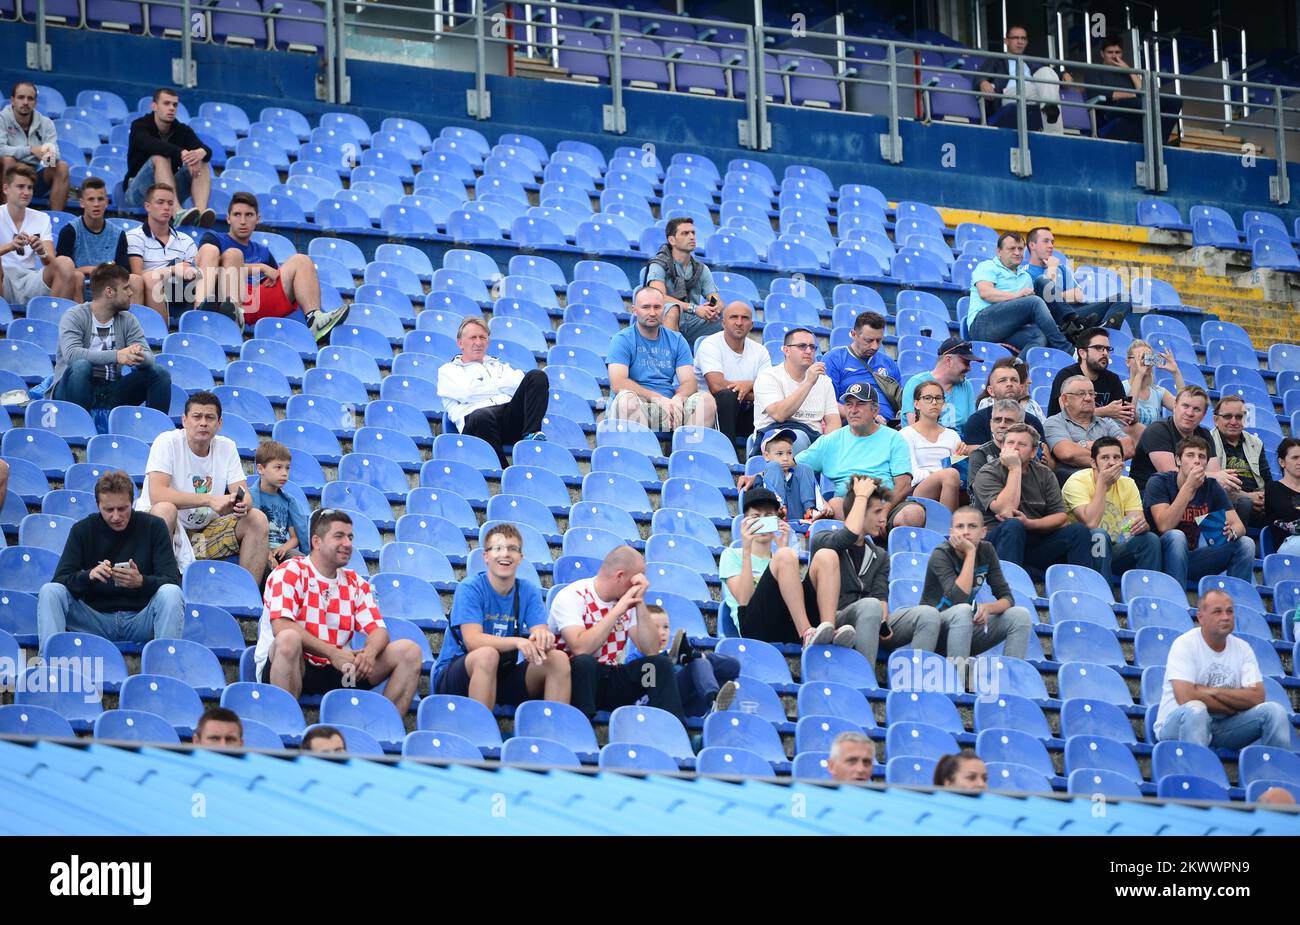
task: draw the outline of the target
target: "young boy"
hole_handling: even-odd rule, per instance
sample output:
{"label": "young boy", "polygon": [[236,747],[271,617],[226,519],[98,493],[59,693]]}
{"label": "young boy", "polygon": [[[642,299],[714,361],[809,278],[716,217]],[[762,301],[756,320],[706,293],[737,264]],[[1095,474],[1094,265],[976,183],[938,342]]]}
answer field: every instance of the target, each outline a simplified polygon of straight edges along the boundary
{"label": "young boy", "polygon": [[812,520],[825,504],[818,487],[818,477],[808,465],[796,463],[793,447],[796,436],[794,430],[777,428],[767,431],[761,442],[762,455],[767,464],[762,471],[753,478],[749,488],[765,486],[780,498],[787,512],[804,520]]}
{"label": "young boy", "polygon": [[[1013,593],[1003,574],[998,556],[992,544],[984,539],[985,531],[983,514],[974,506],[962,506],[953,514],[949,539],[931,552],[920,603],[938,608],[947,642],[939,648],[949,659],[964,659],[987,650],[1005,640],[1005,656],[1024,659],[1034,618],[1026,608],[1015,606]],[[995,600],[976,603],[977,594],[987,583]]]}
{"label": "young boy", "polygon": [[[671,635],[668,614],[662,607],[647,603],[641,608],[658,631],[659,652],[668,654],[673,665],[683,708],[687,716],[701,716],[709,712],[729,710],[738,689],[736,682],[741,670],[740,660],[710,651],[702,653],[694,651],[686,639],[684,629]],[[644,656],[630,637],[624,652],[626,664]]]}
{"label": "young boy", "polygon": [[305,555],[300,546],[301,538],[308,535],[307,526],[308,513],[303,509],[299,500],[282,491],[289,478],[291,459],[291,452],[286,445],[270,440],[260,443],[255,455],[256,478],[249,487],[250,501],[266,515],[269,528],[269,543],[268,570],[272,570],[291,557]]}

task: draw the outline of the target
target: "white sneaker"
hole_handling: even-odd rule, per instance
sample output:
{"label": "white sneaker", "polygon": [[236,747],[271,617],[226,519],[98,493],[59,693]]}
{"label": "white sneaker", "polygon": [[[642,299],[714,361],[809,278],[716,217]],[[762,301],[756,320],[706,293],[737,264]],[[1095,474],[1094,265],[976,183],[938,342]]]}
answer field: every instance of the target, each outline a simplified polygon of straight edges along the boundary
{"label": "white sneaker", "polygon": [[853,647],[856,637],[856,633],[855,628],[851,625],[845,625],[835,629],[832,639],[832,644],[837,646],[848,647]]}
{"label": "white sneaker", "polygon": [[351,305],[345,305],[332,312],[327,312],[320,309],[314,311],[308,323],[308,327],[317,342],[323,341],[333,329],[347,317],[350,310]]}
{"label": "white sneaker", "polygon": [[814,628],[814,631],[809,638],[808,645],[826,645],[830,644],[835,634],[835,626],[831,623],[821,623]]}
{"label": "white sneaker", "polygon": [[727,682],[720,688],[715,700],[712,710],[714,712],[720,712],[729,710],[734,701],[739,689],[739,685],[734,680]]}

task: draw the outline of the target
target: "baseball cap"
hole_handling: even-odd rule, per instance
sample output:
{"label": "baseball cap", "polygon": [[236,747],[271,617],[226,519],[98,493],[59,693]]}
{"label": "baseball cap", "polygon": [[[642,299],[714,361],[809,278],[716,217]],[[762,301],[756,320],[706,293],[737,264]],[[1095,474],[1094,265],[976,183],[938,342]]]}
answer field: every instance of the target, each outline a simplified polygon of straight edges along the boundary
{"label": "baseball cap", "polygon": [[874,402],[878,403],[879,399],[873,386],[866,382],[859,382],[851,385],[839,395],[838,400],[842,403],[850,399],[860,402]]}
{"label": "baseball cap", "polygon": [[745,492],[742,513],[748,512],[754,506],[760,504],[767,504],[779,509],[781,505],[781,501],[775,493],[765,487],[759,487]]}
{"label": "baseball cap", "polygon": [[784,436],[793,442],[797,437],[796,433],[792,430],[788,428],[774,428],[768,430],[764,435],[760,444],[760,450],[764,450],[771,441],[779,437]]}
{"label": "baseball cap", "polygon": [[962,339],[958,337],[950,337],[943,342],[938,351],[939,356],[956,356],[971,360],[975,359],[971,342]]}

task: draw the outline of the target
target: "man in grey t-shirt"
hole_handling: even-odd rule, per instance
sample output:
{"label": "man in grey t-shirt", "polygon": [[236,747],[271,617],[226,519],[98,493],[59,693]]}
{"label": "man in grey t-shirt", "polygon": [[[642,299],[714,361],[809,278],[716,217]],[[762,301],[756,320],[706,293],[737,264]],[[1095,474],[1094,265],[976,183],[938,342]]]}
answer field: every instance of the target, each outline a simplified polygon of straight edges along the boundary
{"label": "man in grey t-shirt", "polygon": [[664,328],[680,332],[694,351],[698,339],[722,331],[720,318],[724,308],[710,269],[692,256],[696,246],[696,232],[693,220],[687,217],[671,218],[666,227],[667,241],[651,259],[646,271],[645,283],[665,294]]}
{"label": "man in grey t-shirt", "polygon": [[1061,412],[1046,419],[1044,437],[1056,462],[1055,472],[1061,486],[1074,473],[1091,466],[1091,445],[1099,438],[1107,436],[1119,439],[1125,459],[1131,459],[1134,452],[1134,442],[1117,420],[1100,416],[1095,413],[1095,394],[1093,382],[1081,374],[1068,378],[1062,385],[1060,394]]}

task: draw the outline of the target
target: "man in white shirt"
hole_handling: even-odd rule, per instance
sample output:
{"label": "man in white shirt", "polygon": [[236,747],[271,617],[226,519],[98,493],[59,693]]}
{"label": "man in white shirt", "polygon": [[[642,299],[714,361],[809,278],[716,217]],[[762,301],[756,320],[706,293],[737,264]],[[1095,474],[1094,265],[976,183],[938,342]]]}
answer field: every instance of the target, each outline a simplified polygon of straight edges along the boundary
{"label": "man in white shirt", "polygon": [[[599,710],[611,710],[636,703],[645,696],[649,705],[670,712],[684,723],[685,717],[671,660],[664,652],[654,621],[637,622],[637,610],[648,588],[643,555],[629,546],[619,546],[607,553],[596,576],[567,584],[556,593],[549,608],[548,625],[559,640],[556,646],[570,656],[571,704],[591,717]],[[629,638],[641,653],[659,653],[622,663]]]}
{"label": "man in white shirt", "polygon": [[142,226],[127,231],[127,249],[131,272],[144,280],[143,303],[158,312],[165,322],[169,322],[169,305],[176,302],[189,307],[196,305],[202,288],[199,284],[200,272],[196,265],[197,245],[190,236],[171,226],[177,203],[174,189],[166,184],[154,183],[146,192],[144,204],[147,216]]}
{"label": "man in white shirt", "polygon": [[1280,704],[1266,701],[1263,679],[1251,645],[1233,635],[1235,616],[1233,600],[1225,590],[1210,590],[1198,600],[1197,627],[1182,634],[1172,643],[1167,662],[1161,701],[1153,729],[1158,741],[1188,741],[1214,748],[1239,749],[1254,743],[1289,750],[1291,746],[1289,714]]}
{"label": "man in white shirt", "polygon": [[8,168],[3,177],[5,204],[0,211],[0,270],[3,275],[3,296],[12,304],[23,304],[33,298],[49,295],[76,300],[80,299],[80,278],[71,258],[56,256],[52,233],[52,224],[48,215],[28,207],[33,197],[36,180],[36,171],[26,164],[18,163]]}
{"label": "man in white shirt", "polygon": [[807,328],[794,328],[786,333],[783,342],[783,364],[769,366],[760,372],[754,383],[756,433],[762,433],[778,423],[794,431],[796,436],[793,448],[796,455],[825,433],[830,433],[842,426],[839,409],[830,379],[825,374],[825,363],[816,360],[817,339]]}
{"label": "man in white shirt", "polygon": [[439,368],[437,384],[438,393],[450,418],[460,433],[480,437],[493,446],[504,469],[509,463],[505,450],[520,440],[543,440],[542,421],[548,406],[549,384],[545,373],[537,368],[525,373],[496,358],[486,355],[489,338],[488,328],[481,316],[468,316],[459,324],[457,341],[462,353]]}
{"label": "man in white shirt", "polygon": [[[1041,66],[1031,73],[1029,65],[1021,59],[1000,59],[986,62],[985,67],[994,72],[980,81],[979,90],[988,95],[984,101],[986,115],[991,116],[1007,103],[1014,104],[1018,96],[1017,79],[1025,80],[1024,92],[1028,106],[1040,105],[1043,131],[1050,134],[1065,134],[1060,108],[1060,82],[1074,80],[1067,71],[1059,77],[1050,66]],[[1008,26],[1005,42],[1006,53],[1013,55],[1024,55],[1028,44],[1028,29],[1019,23]]]}
{"label": "man in white shirt", "polygon": [[733,441],[740,436],[746,436],[754,431],[754,382],[761,371],[771,365],[770,357],[762,345],[748,337],[753,326],[752,309],[747,303],[736,301],[726,305],[722,318],[723,330],[701,339],[696,346],[695,370],[697,382],[705,382],[716,403],[719,429]]}
{"label": "man in white shirt", "polygon": [[234,440],[220,435],[222,409],[220,399],[210,392],[198,391],[186,400],[181,430],[164,432],[154,440],[146,465],[146,478],[138,507],[164,519],[171,533],[183,527],[196,559],[217,559],[239,554],[240,565],[248,571],[260,587],[268,560],[268,522],[264,513],[252,505],[247,492],[246,479]]}

